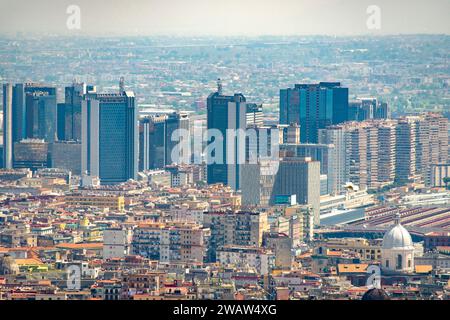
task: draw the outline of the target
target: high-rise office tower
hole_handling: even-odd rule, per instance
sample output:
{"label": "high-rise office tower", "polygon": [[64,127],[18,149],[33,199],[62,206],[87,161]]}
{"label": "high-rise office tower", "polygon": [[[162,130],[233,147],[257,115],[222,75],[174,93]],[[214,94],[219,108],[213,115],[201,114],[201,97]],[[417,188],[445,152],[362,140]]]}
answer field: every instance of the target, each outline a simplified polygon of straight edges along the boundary
{"label": "high-rise office tower", "polygon": [[333,124],[337,124],[346,121],[348,116],[348,88],[342,87],[339,82],[321,82],[318,84],[296,84],[294,88],[284,89],[280,90],[280,124],[285,124],[296,123],[300,125],[300,134],[301,142],[317,143],[318,139],[318,130]]}
{"label": "high-rise office tower", "polygon": [[87,94],[82,102],[82,172],[87,173],[92,176],[98,176],[102,184],[115,184],[124,182],[130,179],[136,179],[138,168],[138,111],[136,106],[134,93],[129,91],[118,94],[96,94],[98,93]]}
{"label": "high-rise office tower", "polygon": [[[182,155],[178,158],[172,159],[172,151],[177,144],[185,142],[177,141],[178,137],[173,133],[179,129],[189,133],[190,126],[188,113],[182,112],[175,112],[170,114],[156,115],[144,117],[139,120],[139,170],[141,171],[160,168],[164,168],[164,166],[182,162],[185,159],[190,160],[190,156]],[[185,141],[189,143],[190,141]]]}
{"label": "high-rise office tower", "polygon": [[280,160],[278,171],[276,174],[272,195],[271,204],[274,204],[276,196],[296,195],[297,203],[311,205],[314,213],[314,224],[319,225],[320,223],[320,163],[317,161],[312,161],[311,158],[285,157]]}
{"label": "high-rise office tower", "polygon": [[162,168],[166,165],[166,123],[167,115],[156,115],[143,118],[139,120],[139,170],[142,171],[153,169]]}
{"label": "high-rise office tower", "polygon": [[[166,144],[165,145],[165,165],[178,164],[185,163],[191,159],[191,155],[181,154],[183,152],[188,152],[187,148],[179,148],[178,151],[180,152],[175,154],[174,148],[178,145],[185,143],[190,143],[190,141],[182,141],[182,139],[190,139],[183,134],[177,134],[176,131],[178,130],[182,130],[186,133],[189,133],[190,128],[189,115],[185,112],[176,112],[168,115],[165,128],[166,128],[165,137]],[[172,153],[174,150],[174,158]]]}
{"label": "high-rise office tower", "polygon": [[25,96],[25,110],[26,114],[25,118],[26,128],[26,138],[30,138],[43,139],[47,142],[53,142],[57,136],[57,109],[56,88],[38,84],[33,84],[25,84],[24,90]]}
{"label": "high-rise office tower", "polygon": [[247,163],[243,165],[241,179],[242,204],[249,206],[269,206],[272,196],[275,179],[279,164],[277,160],[262,159],[255,163]]}
{"label": "high-rise office tower", "polygon": [[337,188],[336,183],[337,170],[344,170],[343,166],[340,167],[341,163],[335,159],[336,155],[335,146],[332,144],[282,144],[280,147],[280,151],[281,157],[287,156],[305,158],[310,158],[314,161],[320,161],[320,172],[321,176],[326,175],[324,194],[330,193],[334,193]]}
{"label": "high-rise office tower", "polygon": [[[207,155],[208,159],[207,170],[207,180],[209,184],[222,183],[231,187],[236,190],[240,188],[241,157],[245,157],[245,140],[239,139],[237,134],[234,135],[233,141],[228,141],[227,134],[227,129],[232,133],[237,133],[239,129],[246,130],[246,113],[247,109],[246,98],[241,94],[236,94],[233,96],[226,96],[221,93],[221,88],[217,92],[210,94],[207,100],[207,127],[209,134],[213,128],[219,131],[222,137],[214,137],[208,141],[208,148],[213,144],[218,148]],[[227,149],[231,153],[227,154]],[[212,161],[214,157],[216,161]]]}
{"label": "high-rise office tower", "polygon": [[4,168],[11,169],[13,165],[13,118],[12,114],[13,112],[13,89],[11,84],[4,84],[3,87],[3,165]]}
{"label": "high-rise office tower", "polygon": [[84,95],[88,93],[96,93],[96,87],[87,85],[84,83],[77,83],[75,82],[70,86],[65,87],[64,119],[64,123],[60,123],[63,127],[59,130],[63,132],[63,140],[68,140],[81,141],[81,106]]}
{"label": "high-rise office tower", "polygon": [[37,127],[38,129],[38,133],[35,138],[43,139],[47,142],[50,143],[54,142],[57,137],[57,112],[56,95],[45,95],[39,96],[38,107],[39,105],[38,114],[38,123]]}
{"label": "high-rise office tower", "polygon": [[9,166],[14,164],[14,151],[15,143],[21,142],[24,138],[33,138],[44,139],[48,142],[53,142],[56,136],[56,88],[38,84],[29,83],[12,85],[8,84],[4,86],[4,110],[5,108],[4,116],[8,121],[4,121],[5,131],[6,133],[4,138],[6,139],[4,146],[5,165]]}

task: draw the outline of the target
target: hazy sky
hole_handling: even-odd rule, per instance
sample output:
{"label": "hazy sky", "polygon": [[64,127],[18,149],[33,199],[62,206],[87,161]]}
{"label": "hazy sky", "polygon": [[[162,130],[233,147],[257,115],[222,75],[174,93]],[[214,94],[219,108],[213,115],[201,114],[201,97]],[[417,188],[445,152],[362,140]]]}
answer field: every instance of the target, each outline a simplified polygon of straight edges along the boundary
{"label": "hazy sky", "polygon": [[[450,34],[450,0],[219,0],[0,0],[0,34],[14,35],[18,32],[93,35],[145,35],[164,34],[187,35],[303,35],[316,34],[341,35],[368,34],[441,33]],[[69,15],[66,11],[69,5],[78,5],[81,10],[81,29],[75,31],[67,29],[66,22]],[[369,5],[377,5],[381,10],[381,30],[369,30],[366,25],[369,14],[365,11]]]}

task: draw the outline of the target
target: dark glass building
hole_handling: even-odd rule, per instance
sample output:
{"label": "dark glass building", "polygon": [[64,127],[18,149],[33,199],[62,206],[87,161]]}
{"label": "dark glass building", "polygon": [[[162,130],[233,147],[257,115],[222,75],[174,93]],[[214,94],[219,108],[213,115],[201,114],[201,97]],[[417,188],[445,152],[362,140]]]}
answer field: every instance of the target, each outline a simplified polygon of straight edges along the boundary
{"label": "dark glass building", "polygon": [[300,132],[301,142],[317,143],[318,139],[318,130],[324,128],[329,125],[347,121],[348,113],[348,88],[342,87],[339,82],[321,82],[318,84],[297,84],[292,88],[284,89],[280,90],[280,124],[289,124],[296,123],[300,125]]}
{"label": "dark glass building", "polygon": [[172,149],[180,142],[176,141],[172,141],[172,135],[176,129],[184,129],[189,131],[190,126],[188,114],[183,112],[173,112],[175,113],[149,116],[140,119],[139,124],[139,170],[141,171],[153,169],[163,168],[167,165],[171,165],[179,159],[172,159]]}
{"label": "dark glass building", "polygon": [[27,138],[32,138],[45,139],[48,143],[55,140],[57,127],[56,122],[56,88],[38,84],[28,83],[20,84],[7,84],[3,86],[3,91],[4,125],[6,124],[4,131],[4,167],[11,167],[14,162],[14,151],[15,143],[19,142]]}
{"label": "dark glass building", "polygon": [[96,86],[89,86],[84,83],[76,83],[74,82],[71,86],[65,87],[65,98],[64,109],[60,110],[63,115],[61,115],[61,120],[59,123],[61,127],[58,130],[62,137],[60,140],[66,140],[81,141],[81,105],[84,95],[88,93],[96,93]]}
{"label": "dark glass building", "polygon": [[[220,183],[231,186],[235,190],[239,189],[240,185],[240,173],[241,167],[238,162],[239,152],[243,152],[245,158],[245,140],[241,147],[238,147],[237,139],[235,135],[234,147],[235,145],[234,163],[228,163],[231,161],[226,161],[227,157],[227,145],[232,143],[227,140],[227,129],[235,130],[239,129],[246,130],[246,119],[247,107],[246,98],[241,94],[235,94],[231,96],[222,95],[221,90],[210,94],[207,100],[207,130],[216,129],[221,133],[221,137],[214,137],[208,140],[208,145],[213,144],[222,148],[222,161],[213,162],[212,159],[217,157],[216,151],[207,154],[208,159],[207,170],[207,181],[209,184]],[[221,141],[216,141],[216,139],[221,139]]]}

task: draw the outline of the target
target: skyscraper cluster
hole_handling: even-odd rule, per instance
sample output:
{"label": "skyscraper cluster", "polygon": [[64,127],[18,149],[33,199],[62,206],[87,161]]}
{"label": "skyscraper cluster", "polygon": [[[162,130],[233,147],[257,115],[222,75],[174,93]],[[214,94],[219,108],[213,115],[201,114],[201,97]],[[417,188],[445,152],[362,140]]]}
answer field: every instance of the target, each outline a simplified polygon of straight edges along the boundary
{"label": "skyscraper cluster", "polygon": [[[181,112],[140,115],[133,92],[126,91],[122,79],[119,93],[98,93],[96,87],[76,82],[64,89],[64,103],[57,103],[56,87],[30,83],[3,85],[3,167],[8,168],[30,168],[34,170],[49,167],[57,167],[70,170],[75,174],[99,177],[102,184],[115,184],[136,178],[139,171],[146,171],[205,157],[207,162],[207,180],[209,184],[221,183],[243,192],[245,203],[256,205],[273,203],[275,197],[287,192],[295,194],[299,203],[312,205],[317,209],[317,195],[329,194],[336,195],[344,193],[346,184],[350,182],[362,189],[375,189],[412,182],[422,182],[430,186],[435,166],[448,163],[448,120],[437,112],[391,119],[387,104],[372,98],[362,98],[349,102],[348,89],[337,82],[322,82],[315,84],[297,84],[292,88],[280,89],[280,124],[264,124],[262,105],[248,102],[244,94],[224,95],[220,80],[217,91],[207,97],[207,148],[202,155],[193,155],[189,148],[183,158],[174,159],[172,153],[178,142],[173,137],[178,129],[190,132],[191,124],[187,113]],[[247,136],[243,143],[236,134],[229,136],[229,131],[243,131]],[[295,177],[295,185],[289,186],[290,177]],[[314,169],[302,171],[303,166]],[[299,166],[291,170],[293,163]]]}
{"label": "skyscraper cluster", "polygon": [[136,177],[138,169],[137,126],[137,110],[133,93],[123,91],[111,94],[101,94],[96,92],[96,88],[82,83],[75,83],[65,88],[65,103],[57,103],[57,88],[31,83],[10,85],[6,83],[3,87],[3,112],[4,116],[3,167],[8,168],[29,168],[34,169],[49,167],[59,167],[70,170],[77,174],[85,174],[99,177],[104,184],[123,182]]}

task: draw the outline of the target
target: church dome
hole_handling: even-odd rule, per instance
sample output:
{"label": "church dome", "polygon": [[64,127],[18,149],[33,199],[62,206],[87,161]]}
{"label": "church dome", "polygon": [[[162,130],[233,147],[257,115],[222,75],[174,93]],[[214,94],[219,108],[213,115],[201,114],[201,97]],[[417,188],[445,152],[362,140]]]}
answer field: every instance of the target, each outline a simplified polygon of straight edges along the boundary
{"label": "church dome", "polygon": [[391,227],[391,229],[386,232],[383,238],[382,247],[384,249],[410,248],[413,247],[413,242],[410,234],[400,223],[400,218],[401,217],[397,216],[395,225]]}
{"label": "church dome", "polygon": [[373,288],[364,293],[362,300],[390,300],[389,296],[387,294],[384,290],[376,288]]}

